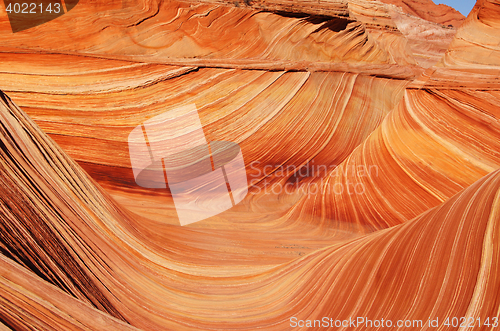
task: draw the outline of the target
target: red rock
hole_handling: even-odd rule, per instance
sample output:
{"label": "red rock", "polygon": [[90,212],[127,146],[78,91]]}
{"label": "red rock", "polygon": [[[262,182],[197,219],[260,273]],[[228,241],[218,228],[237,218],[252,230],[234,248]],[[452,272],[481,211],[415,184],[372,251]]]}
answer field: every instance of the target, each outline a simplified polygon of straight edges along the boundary
{"label": "red rock", "polygon": [[[0,92],[0,307],[3,325],[12,329],[78,330],[84,329],[199,330],[283,330],[292,327],[290,318],[315,320],[326,316],[341,320],[363,316],[372,320],[421,320],[454,318],[499,317],[499,257],[500,123],[500,60],[497,55],[500,16],[496,1],[480,1],[458,32],[403,13],[399,8],[374,1],[206,1],[200,2],[80,2],[73,10],[46,24],[9,36],[8,21],[1,21]],[[196,104],[206,141],[231,141],[239,144],[246,166],[249,193],[241,203],[218,215],[181,228],[170,190],[146,189],[135,184],[127,142],[130,131],[151,118],[178,107]],[[433,67],[446,48],[446,56]],[[364,324],[354,329],[371,329]]]}
{"label": "red rock", "polygon": [[437,5],[431,0],[379,0],[385,3],[394,5],[402,8],[404,12],[434,23],[436,23],[447,26],[451,26],[458,28],[463,22],[465,18],[462,14],[453,8],[444,4]]}

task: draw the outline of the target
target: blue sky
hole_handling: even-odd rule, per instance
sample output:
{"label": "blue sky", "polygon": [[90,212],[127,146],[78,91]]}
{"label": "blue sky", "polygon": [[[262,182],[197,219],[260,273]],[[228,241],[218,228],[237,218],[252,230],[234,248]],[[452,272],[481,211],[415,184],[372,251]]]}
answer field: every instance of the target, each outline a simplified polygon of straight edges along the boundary
{"label": "blue sky", "polygon": [[460,12],[465,16],[467,16],[475,4],[476,0],[435,0],[433,1],[437,4],[445,4],[454,8]]}

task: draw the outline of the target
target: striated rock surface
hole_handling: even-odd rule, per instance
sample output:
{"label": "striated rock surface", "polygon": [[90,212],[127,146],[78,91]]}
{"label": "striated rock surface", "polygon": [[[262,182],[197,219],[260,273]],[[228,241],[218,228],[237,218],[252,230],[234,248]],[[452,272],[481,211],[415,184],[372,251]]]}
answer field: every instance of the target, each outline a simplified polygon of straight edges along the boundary
{"label": "striated rock surface", "polygon": [[[418,321],[410,329],[425,329],[429,320],[462,317],[474,320],[499,318],[499,292],[500,120],[500,64],[495,55],[500,13],[496,2],[481,0],[454,37],[455,30],[405,13],[396,7],[376,1],[203,1],[84,2],[56,20],[15,34],[13,39],[7,19],[0,21],[0,179],[0,322],[14,330],[287,330],[294,327],[291,321],[357,318]],[[239,144],[245,162],[249,193],[242,202],[220,214],[181,228],[170,189],[146,189],[135,184],[128,146],[129,132],[144,122],[173,109],[195,104],[206,141],[231,141]],[[354,330],[375,329],[361,323]],[[340,329],[330,323],[325,329]]]}
{"label": "striated rock surface", "polygon": [[392,19],[398,28],[403,34],[407,40],[407,43],[415,59],[420,66],[427,68],[434,66],[439,62],[450,45],[457,31],[455,27],[450,27],[428,21],[405,13],[399,8],[393,6],[390,10]]}
{"label": "striated rock surface", "polygon": [[499,45],[500,39],[498,32],[500,21],[498,17],[498,1],[480,0],[476,4],[453,40],[442,61],[442,66],[449,67],[468,67],[480,69],[487,69],[498,68],[500,57]]}
{"label": "striated rock surface", "polygon": [[404,12],[423,19],[427,21],[447,26],[451,26],[458,28],[463,22],[465,18],[462,14],[453,8],[444,4],[440,4],[436,5],[432,0],[381,0],[382,2],[400,7]]}
{"label": "striated rock surface", "polygon": [[[2,94],[1,114],[2,134],[2,182],[3,198],[1,224],[12,228],[3,232],[3,249],[12,260],[2,257],[0,297],[9,304],[3,306],[3,320],[21,329],[36,326],[46,329],[76,329],[84,324],[90,328],[128,329],[118,319],[144,330],[169,329],[288,329],[292,316],[300,320],[321,319],[325,315],[341,320],[363,315],[372,320],[398,320],[404,315],[422,323],[437,316],[444,319],[458,315],[475,319],[479,316],[498,316],[499,260],[500,248],[498,243],[500,174],[498,170],[484,177],[459,194],[405,224],[354,239],[342,241],[286,263],[265,268],[257,266],[247,267],[235,274],[219,253],[209,258],[213,265],[186,261],[203,256],[203,249],[189,249],[178,228],[171,228],[161,247],[137,233],[137,223],[112,200],[21,111]],[[72,288],[60,285],[53,279],[35,276],[44,267],[55,272],[55,265],[64,266],[69,273],[77,270],[69,261],[80,261],[81,273],[70,278],[86,295],[78,299],[85,301],[96,295],[109,304],[100,311],[66,295],[77,295]],[[40,260],[41,265],[27,265],[28,271],[14,262]],[[191,236],[203,241],[202,232],[192,231]],[[80,282],[86,277],[100,279],[97,283]],[[103,309],[119,319],[101,314]],[[24,244],[32,249],[19,251]],[[35,232],[43,223],[45,230]],[[37,309],[49,312],[40,315]],[[58,250],[47,249],[54,244]]]}
{"label": "striated rock surface", "polygon": [[[333,12],[326,10],[324,15],[287,11],[287,7],[265,4],[266,10],[256,10],[251,7],[239,7],[230,2],[205,2],[199,3],[176,1],[160,2],[143,0],[130,7],[114,9],[117,4],[109,3],[105,6],[95,2],[82,3],[76,12],[71,11],[54,21],[16,34],[16,38],[6,39],[3,47],[11,47],[20,53],[28,49],[39,52],[74,53],[139,61],[162,63],[182,62],[188,59],[207,59],[206,64],[214,62],[220,65],[235,63],[246,64],[248,59],[257,59],[264,63],[281,61],[328,62],[358,63],[363,62],[380,64],[389,63],[414,64],[414,60],[401,41],[403,47],[390,48],[384,45],[386,41],[377,39],[368,32],[365,25],[351,15],[348,7],[341,10],[347,12],[342,15],[337,14],[337,3],[333,2]],[[379,2],[364,1],[375,16]],[[10,26],[6,18],[0,24],[0,31],[10,32]],[[58,43],[51,43],[55,30],[58,36]],[[394,27],[387,26],[388,33],[393,34]],[[89,27],[88,20],[94,20]]]}
{"label": "striated rock surface", "polygon": [[[132,174],[127,139],[131,130],[147,119],[179,106],[195,103],[208,141],[225,140],[239,143],[245,156],[248,175],[256,184],[262,180],[269,188],[274,179],[267,176],[276,167],[291,168],[286,173],[277,175],[280,183],[293,175],[292,167],[302,167],[314,158],[318,164],[331,167],[338,165],[374,130],[402,96],[408,80],[384,78],[344,72],[294,72],[205,68],[196,70],[184,67],[141,65],[100,60],[93,63],[104,67],[114,64],[118,69],[96,73],[92,67],[88,67],[88,74],[81,70],[72,74],[69,67],[56,69],[65,71],[65,84],[60,83],[59,76],[36,75],[35,61],[48,62],[70,62],[81,68],[86,60],[73,56],[37,55],[35,60],[32,55],[25,56],[33,65],[30,75],[16,74],[4,74],[4,88],[37,122],[48,134],[119,200],[136,212],[145,212],[156,218],[164,219],[165,205],[155,211],[156,202],[151,200],[151,191],[136,187]],[[111,81],[102,78],[120,72],[120,84],[128,84],[121,91],[115,82],[114,89],[110,89]],[[19,66],[18,61],[5,59],[5,70]],[[159,199],[165,199],[166,192],[158,191]],[[290,207],[287,202],[278,216]],[[297,131],[303,142],[296,142]],[[175,215],[171,199],[169,210]],[[34,92],[42,99],[31,98]],[[309,137],[318,127],[322,130]],[[265,205],[269,203],[264,200],[257,205]],[[394,71],[397,75],[409,73]],[[81,85],[88,78],[88,84]],[[257,206],[248,207],[259,210]]]}
{"label": "striated rock surface", "polygon": [[[408,85],[402,100],[375,131],[336,169],[331,172],[331,179],[322,185],[330,187],[361,184],[368,194],[354,195],[345,192],[337,194],[324,190],[321,196],[308,196],[302,201],[303,205],[312,205],[316,200],[329,201],[334,200],[336,208],[322,208],[313,214],[335,219],[352,218],[363,227],[383,228],[408,221],[432,207],[447,200],[482,177],[495,170],[500,166],[498,141],[500,133],[499,128],[498,78],[500,61],[494,64],[495,52],[490,50],[491,57],[485,54],[498,32],[490,31],[491,36],[486,43],[468,42],[467,53],[456,46],[462,44],[464,35],[475,33],[474,24],[480,24],[476,18],[481,16],[481,8],[489,6],[489,24],[496,22],[492,4],[478,4],[455,37],[440,64],[425,71],[423,75]],[[365,169],[376,165],[375,169],[383,170],[374,177],[353,170],[359,167]],[[483,60],[471,60],[471,54],[484,54]],[[392,189],[387,192],[388,185]]]}

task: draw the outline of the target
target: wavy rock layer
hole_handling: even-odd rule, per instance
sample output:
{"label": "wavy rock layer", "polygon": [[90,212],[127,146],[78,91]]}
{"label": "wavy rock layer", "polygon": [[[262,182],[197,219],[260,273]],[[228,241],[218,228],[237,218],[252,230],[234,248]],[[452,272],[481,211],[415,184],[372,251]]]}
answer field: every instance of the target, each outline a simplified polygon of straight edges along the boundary
{"label": "wavy rock layer", "polygon": [[436,65],[441,59],[455,36],[457,29],[452,27],[447,27],[404,13],[400,8],[390,8],[391,16],[397,27],[407,39],[407,43],[411,50],[417,63],[421,66],[427,68]]}
{"label": "wavy rock layer", "polygon": [[[482,17],[482,6],[489,6],[489,24],[495,24],[492,4],[477,4],[467,21],[454,39],[443,61],[445,68],[435,67],[429,69],[409,86],[405,92],[403,99],[384,121],[338,168],[331,171],[328,179],[320,182],[323,188],[318,194],[305,196],[297,208],[301,211],[308,210],[311,215],[325,219],[349,219],[362,228],[370,227],[380,229],[405,222],[446,200],[500,166],[499,153],[499,106],[498,66],[471,63],[464,67],[470,53],[483,53],[491,44],[490,40],[485,43],[477,42],[469,44],[468,53],[456,53],[457,44],[463,42],[461,36],[475,31],[476,17]],[[357,185],[362,194],[353,194],[346,191],[339,193],[337,188]],[[319,201],[323,201],[322,208],[313,208]],[[457,62],[450,62],[453,53]],[[372,173],[366,174],[372,168]]]}
{"label": "wavy rock layer", "polygon": [[[239,143],[246,161],[249,180],[256,185],[254,192],[267,193],[275,183],[283,187],[293,174],[293,167],[300,168],[312,160],[331,169],[340,163],[379,126],[383,119],[401,98],[408,80],[381,78],[351,73],[327,72],[275,72],[209,68],[182,67],[88,59],[83,57],[55,55],[38,56],[25,55],[21,58],[5,59],[2,77],[5,90],[42,128],[120,202],[134,212],[162,223],[177,224],[173,202],[167,192],[141,189],[134,183],[128,151],[128,133],[147,119],[182,105],[196,104],[208,141],[225,140]],[[272,218],[265,206],[276,203],[266,200],[275,195],[264,194],[263,198],[249,200],[246,208],[255,214],[252,218],[269,220],[281,217],[296,199],[273,207]],[[86,71],[75,72],[71,67],[52,66],[50,75],[36,65],[71,61],[75,68],[87,67]],[[288,169],[285,174],[270,174],[274,168]],[[23,65],[26,75],[17,68],[29,60],[31,68]],[[224,219],[231,221],[235,215],[229,214]],[[296,137],[302,137],[299,144]],[[98,71],[99,66],[106,68]]]}
{"label": "wavy rock layer", "polygon": [[[383,38],[379,41],[366,30],[365,25],[354,17],[314,15],[305,13],[299,14],[293,12],[258,10],[248,7],[243,8],[215,3],[194,3],[177,1],[159,2],[142,0],[132,7],[116,8],[118,4],[111,2],[106,5],[94,2],[82,2],[77,11],[72,11],[51,22],[16,34],[16,38],[5,39],[4,47],[11,47],[18,51],[32,50],[50,52],[75,53],[152,62],[168,63],[171,59],[193,58],[218,59],[225,63],[229,60],[258,59],[271,61],[340,62],[393,63],[410,64],[414,63],[401,35]],[[10,23],[5,19],[0,24],[0,30],[10,34]],[[388,41],[399,37],[400,46],[391,48],[385,45]],[[376,6],[371,5],[372,15],[376,15]],[[57,32],[57,43],[51,42]],[[394,35],[393,29],[389,26],[388,33]]]}
{"label": "wavy rock layer", "polygon": [[489,69],[498,67],[500,63],[500,52],[499,48],[500,38],[498,31],[500,24],[498,13],[499,2],[490,0],[479,0],[474,7],[464,23],[458,31],[443,59],[441,66],[450,67],[472,67],[476,69]]}
{"label": "wavy rock layer", "polygon": [[465,18],[462,14],[453,8],[444,4],[437,5],[431,0],[381,0],[382,2],[401,7],[404,12],[423,19],[430,22],[437,23],[441,25],[451,26],[458,28],[463,22]]}
{"label": "wavy rock layer", "polygon": [[[329,174],[329,179],[323,183],[325,192],[320,196],[309,196],[302,202],[307,205],[315,204],[317,200],[325,201],[320,214],[327,219],[350,219],[362,225],[368,225],[375,228],[383,228],[396,225],[411,219],[432,207],[448,199],[483,176],[500,167],[498,112],[498,91],[477,92],[442,89],[416,90],[408,89],[403,100],[393,112],[389,114],[379,128],[336,169]],[[334,188],[349,185],[353,187],[360,185],[358,191],[364,194],[353,194],[345,191],[340,194]],[[363,171],[372,170],[368,175],[359,172],[360,167]]]}
{"label": "wavy rock layer", "polygon": [[[500,140],[498,68],[492,43],[500,35],[490,28],[498,25],[498,10],[493,2],[480,2],[452,42],[440,67],[420,69],[409,47],[417,51],[417,62],[431,65],[445,46],[437,41],[427,45],[415,36],[419,21],[377,1],[302,2],[280,1],[233,2],[208,0],[203,2],[88,2],[53,21],[2,40],[0,64],[0,164],[0,322],[15,330],[141,329],[146,330],[290,330],[290,318],[315,320],[326,316],[340,320],[364,316],[372,320],[422,320],[422,330],[429,319],[499,317],[499,272]],[[249,182],[249,195],[234,208],[201,222],[180,228],[170,190],[139,188],[134,181],[127,142],[129,132],[144,121],[175,108],[195,103],[208,141],[233,141],[241,146]],[[449,35],[427,21],[425,29],[433,39]],[[489,48],[493,58],[474,62],[469,54],[485,54]],[[492,35],[487,41],[477,37],[483,30]],[[7,32],[8,22],[1,21],[0,30]],[[54,29],[58,29],[59,41],[54,43]],[[360,325],[354,329],[365,330],[371,327]]]}
{"label": "wavy rock layer", "polygon": [[[44,263],[66,265],[66,271],[77,270],[68,265],[68,258],[80,259],[83,268],[79,276],[75,275],[73,281],[96,277],[99,283],[82,282],[81,287],[87,295],[79,300],[90,300],[92,295],[104,298],[111,304],[107,309],[140,329],[254,329],[258,327],[278,330],[288,328],[292,316],[301,319],[321,319],[324,315],[346,320],[353,316],[366,316],[371,319],[399,319],[404,315],[426,322],[429,318],[457,316],[472,317],[498,317],[499,260],[500,248],[498,244],[500,171],[493,172],[443,204],[402,225],[334,245],[265,271],[254,268],[247,269],[244,275],[229,275],[221,264],[203,269],[195,264],[188,264],[171,250],[181,243],[170,233],[171,240],[161,248],[134,235],[127,216],[47,137],[4,96],[1,109],[2,137],[2,190],[17,188],[18,192],[9,194],[1,218],[3,227],[22,219],[24,223],[17,222],[18,238],[10,231],[4,231],[4,251],[10,251],[13,258],[22,261],[39,258],[41,252],[23,253],[18,248],[24,243],[32,243],[36,236],[43,236],[39,245],[58,244],[58,251],[45,248]],[[4,318],[12,326],[38,325],[46,329],[73,328],[82,321],[91,327],[125,328],[119,322],[73,299],[15,264],[0,284],[6,289],[0,293],[1,298],[15,303],[22,299],[24,303],[4,306]],[[40,296],[51,302],[50,314],[38,315],[34,307],[46,311],[47,301],[34,302]],[[48,226],[44,232],[29,232],[41,224]],[[34,213],[31,218],[23,216],[28,209]],[[22,292],[16,291],[16,284],[28,289]],[[13,264],[2,258],[3,267]],[[65,248],[68,252],[67,256],[59,254]],[[22,198],[36,190],[38,194]],[[29,265],[35,273],[39,268]],[[66,287],[65,292],[76,295]],[[213,256],[215,262],[221,256]],[[58,242],[57,237],[66,239]]]}

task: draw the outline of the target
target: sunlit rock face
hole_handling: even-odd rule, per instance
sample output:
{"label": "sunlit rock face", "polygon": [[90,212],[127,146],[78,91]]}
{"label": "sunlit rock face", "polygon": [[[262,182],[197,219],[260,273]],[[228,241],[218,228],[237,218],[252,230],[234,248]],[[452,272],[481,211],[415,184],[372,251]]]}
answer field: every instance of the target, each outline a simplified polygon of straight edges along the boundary
{"label": "sunlit rock face", "polygon": [[457,27],[446,26],[428,21],[424,19],[405,13],[401,8],[394,6],[389,9],[391,16],[397,27],[404,35],[415,59],[420,66],[427,68],[434,66],[440,61],[444,53],[448,48],[457,31]]}
{"label": "sunlit rock face", "polygon": [[[273,61],[281,60],[348,63],[359,62],[379,63],[412,62],[403,42],[397,47],[385,47],[386,42],[370,34],[362,20],[358,20],[352,13],[347,3],[333,3],[322,11],[290,12],[286,6],[263,4],[261,11],[249,6],[242,7],[230,1],[215,2],[139,1],[121,8],[120,4],[92,2],[79,4],[79,11],[70,12],[48,24],[42,25],[17,34],[15,39],[7,40],[5,46],[70,53],[76,52],[91,55],[102,55],[138,61],[164,62],[168,59],[178,59],[181,63],[189,59],[204,59],[228,65],[232,60],[245,59],[244,63],[248,65],[255,59]],[[377,8],[382,4],[363,1],[370,8],[363,15],[378,16]],[[394,28],[384,23],[382,30],[392,35]],[[54,31],[58,31],[57,43],[53,43]],[[5,20],[3,29],[6,33],[10,27]]]}
{"label": "sunlit rock face", "polygon": [[498,1],[478,1],[465,21],[459,30],[442,61],[442,66],[449,67],[471,67],[479,69],[489,69],[498,68],[499,64],[499,54],[498,45],[500,41],[500,37],[498,30],[500,23],[497,10],[499,3]]}
{"label": "sunlit rock face", "polygon": [[462,14],[453,8],[444,4],[437,5],[431,0],[382,0],[383,3],[391,4],[399,7],[406,13],[423,19],[430,22],[437,23],[441,25],[450,26],[457,28],[462,24],[465,18]]}
{"label": "sunlit rock face", "polygon": [[[417,17],[395,6],[376,1],[143,1],[79,2],[72,10],[50,22],[13,34],[6,16],[0,22],[0,267],[0,322],[14,330],[288,330],[320,319],[325,329],[338,330],[335,321],[356,319],[355,330],[373,329],[366,320],[416,320],[410,329],[424,329],[437,318],[443,330],[445,318],[462,317],[472,321],[499,318],[499,274],[500,106],[498,45],[500,12],[495,1],[480,1],[458,31],[420,13]],[[218,212],[184,220],[178,208],[198,203]],[[205,175],[215,174],[229,200],[222,201],[205,179],[187,182],[198,177],[201,164]],[[184,198],[197,189],[204,199],[176,201],[178,191]],[[155,174],[151,177],[141,172],[155,161]],[[226,154],[221,143],[236,148]]]}

